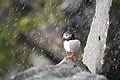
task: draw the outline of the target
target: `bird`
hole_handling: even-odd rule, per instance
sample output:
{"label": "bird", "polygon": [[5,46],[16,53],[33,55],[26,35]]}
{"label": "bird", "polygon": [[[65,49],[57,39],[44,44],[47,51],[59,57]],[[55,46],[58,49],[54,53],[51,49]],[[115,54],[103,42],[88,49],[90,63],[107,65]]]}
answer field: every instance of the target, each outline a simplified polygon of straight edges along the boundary
{"label": "bird", "polygon": [[[75,63],[76,61],[73,57],[75,52],[80,48],[80,41],[77,37],[76,39],[75,35],[71,32],[68,31],[64,33],[62,37],[62,42],[64,46],[64,48],[66,52],[66,59],[70,59],[69,58],[73,60]],[[68,54],[71,53],[71,55]]]}

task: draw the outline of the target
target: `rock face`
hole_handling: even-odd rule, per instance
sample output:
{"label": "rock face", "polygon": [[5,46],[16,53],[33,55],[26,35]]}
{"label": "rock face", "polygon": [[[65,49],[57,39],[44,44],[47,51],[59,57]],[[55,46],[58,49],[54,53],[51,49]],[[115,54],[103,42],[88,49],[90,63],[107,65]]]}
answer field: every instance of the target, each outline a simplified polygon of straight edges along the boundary
{"label": "rock face", "polygon": [[65,0],[64,2],[60,7],[61,10],[63,10],[68,13],[74,12],[74,11],[78,10],[82,2],[82,0],[75,0],[77,1],[71,0]]}
{"label": "rock face", "polygon": [[[46,55],[46,56],[54,61],[56,62],[54,63],[57,63],[61,61],[63,57],[64,52],[66,52],[63,50],[65,49],[60,46],[61,42],[61,36],[62,32],[60,28],[53,23],[49,22],[46,22],[45,24],[38,29],[35,29],[27,33],[29,34],[25,35],[27,40],[26,39],[27,44],[31,46],[32,47],[34,48],[32,49],[33,51],[37,48],[42,49],[40,50],[41,54]],[[22,39],[22,36],[21,37]]]}
{"label": "rock face", "polygon": [[109,14],[110,12],[110,24],[108,32],[107,40],[107,44],[106,42],[107,46],[105,51],[105,55],[106,53],[104,60],[105,58],[105,62],[101,71],[103,72],[101,73],[108,77],[109,80],[120,80],[120,0],[113,0],[111,8]]}
{"label": "rock face", "polygon": [[48,57],[38,54],[36,53],[38,52],[32,52],[30,56],[29,55],[28,64],[29,67],[33,67],[34,66],[35,67],[41,66],[45,67],[43,66],[54,64]]}
{"label": "rock face", "polygon": [[16,75],[14,79],[11,80],[107,80],[104,76],[100,75],[91,74],[86,66],[80,61],[75,63],[76,62],[74,62],[70,59],[63,59],[65,60],[61,61],[62,62],[56,65],[47,66],[41,67],[34,67],[27,70]]}
{"label": "rock face", "polygon": [[64,11],[66,15],[64,16],[66,16],[66,20],[67,26],[71,28],[72,30],[73,28],[73,31],[77,33],[82,42],[82,43],[86,43],[84,42],[88,39],[87,38],[90,28],[92,21],[93,15],[94,17],[95,9],[95,2],[94,2],[91,0],[75,0],[77,1],[73,0],[66,0],[61,4],[60,9],[60,10]]}
{"label": "rock face", "polygon": [[109,11],[111,6],[112,0],[96,0],[96,12],[93,19],[89,35],[87,41],[86,46],[84,50],[83,59],[83,61],[88,67],[92,73],[97,73],[101,70],[104,60],[103,62],[104,53],[106,46],[106,41],[107,35],[109,24]]}

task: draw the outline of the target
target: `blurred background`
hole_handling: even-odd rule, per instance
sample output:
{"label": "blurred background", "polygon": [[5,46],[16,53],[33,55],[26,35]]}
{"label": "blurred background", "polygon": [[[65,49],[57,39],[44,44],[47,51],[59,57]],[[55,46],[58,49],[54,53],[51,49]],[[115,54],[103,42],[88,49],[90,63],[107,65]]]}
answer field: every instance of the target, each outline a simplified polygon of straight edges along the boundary
{"label": "blurred background", "polygon": [[[57,63],[62,60],[65,54],[63,53],[65,52],[62,46],[61,39],[62,34],[66,31],[68,27],[76,34],[81,41],[82,42],[81,46],[81,50],[77,53],[82,53],[84,47],[86,42],[87,37],[95,10],[94,6],[95,2],[94,0],[92,5],[91,2],[93,0],[76,0],[76,2],[73,0],[0,0],[0,80],[6,80],[11,77],[17,73],[33,66],[38,66],[46,64],[53,64]],[[80,58],[81,55],[77,56]],[[43,57],[43,56],[47,56],[48,57]]]}

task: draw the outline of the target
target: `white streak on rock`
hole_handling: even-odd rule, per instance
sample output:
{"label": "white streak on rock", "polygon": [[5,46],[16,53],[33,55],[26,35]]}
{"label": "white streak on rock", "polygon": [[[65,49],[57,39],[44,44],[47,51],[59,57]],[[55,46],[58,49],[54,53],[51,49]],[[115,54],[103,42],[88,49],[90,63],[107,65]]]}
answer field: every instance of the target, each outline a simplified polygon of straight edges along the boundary
{"label": "white streak on rock", "polygon": [[107,30],[108,32],[109,22],[109,13],[110,7],[112,3],[112,0],[96,0],[96,12],[93,19],[93,23],[92,21],[90,32],[87,40],[86,46],[84,50],[83,59],[83,61],[88,67],[91,71],[92,73],[96,73],[100,71],[102,66],[101,61],[102,59],[103,61],[104,53],[105,48],[104,50],[104,48],[106,44]]}

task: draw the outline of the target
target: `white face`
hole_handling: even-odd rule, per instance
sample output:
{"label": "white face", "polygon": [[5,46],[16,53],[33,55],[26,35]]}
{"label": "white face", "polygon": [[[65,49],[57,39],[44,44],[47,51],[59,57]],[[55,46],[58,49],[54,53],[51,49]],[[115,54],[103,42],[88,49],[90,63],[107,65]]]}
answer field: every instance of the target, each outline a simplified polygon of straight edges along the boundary
{"label": "white face", "polygon": [[66,39],[68,39],[72,37],[72,34],[66,33],[64,33],[63,37]]}

